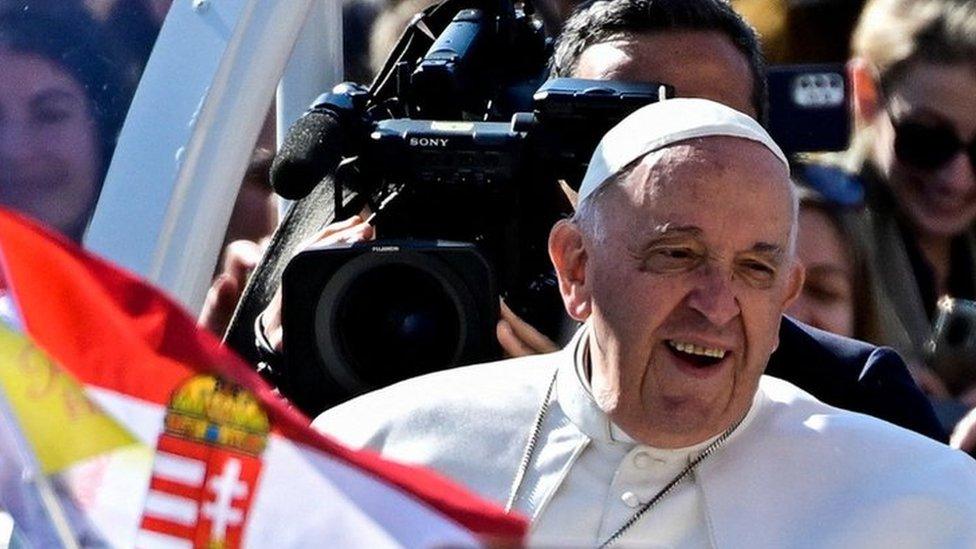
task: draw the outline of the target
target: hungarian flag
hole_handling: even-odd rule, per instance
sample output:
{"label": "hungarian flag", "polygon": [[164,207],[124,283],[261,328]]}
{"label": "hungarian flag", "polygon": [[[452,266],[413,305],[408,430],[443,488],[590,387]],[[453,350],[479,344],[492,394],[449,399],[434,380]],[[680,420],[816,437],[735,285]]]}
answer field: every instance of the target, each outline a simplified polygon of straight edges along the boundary
{"label": "hungarian flag", "polygon": [[0,538],[12,518],[13,532],[0,541],[36,546],[213,547],[292,547],[296,546],[385,547],[472,546],[492,542],[517,544],[526,533],[525,521],[473,496],[428,471],[384,461],[374,454],[349,450],[308,428],[308,420],[281,400],[258,375],[158,291],[15,214],[0,210],[0,433]]}

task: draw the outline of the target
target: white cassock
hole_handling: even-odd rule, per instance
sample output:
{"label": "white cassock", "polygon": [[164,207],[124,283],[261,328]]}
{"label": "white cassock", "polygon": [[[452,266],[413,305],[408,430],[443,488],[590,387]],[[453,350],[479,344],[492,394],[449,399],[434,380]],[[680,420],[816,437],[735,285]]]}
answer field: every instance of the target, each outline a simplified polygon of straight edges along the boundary
{"label": "white cassock", "polygon": [[[976,460],[929,439],[877,419],[828,406],[787,382],[764,376],[747,416],[725,443],[626,531],[617,545],[646,547],[787,548],[915,547],[976,548]],[[710,442],[683,449],[659,449],[636,443],[610,422],[591,397],[581,363],[585,338],[579,334],[562,352],[449,370],[416,378],[358,398],[322,414],[313,426],[354,447],[369,447],[394,460],[426,466],[504,505],[547,389],[555,374],[553,399],[541,427],[537,446],[513,507],[532,520],[530,543],[549,546],[592,546],[601,544],[674,477]]]}

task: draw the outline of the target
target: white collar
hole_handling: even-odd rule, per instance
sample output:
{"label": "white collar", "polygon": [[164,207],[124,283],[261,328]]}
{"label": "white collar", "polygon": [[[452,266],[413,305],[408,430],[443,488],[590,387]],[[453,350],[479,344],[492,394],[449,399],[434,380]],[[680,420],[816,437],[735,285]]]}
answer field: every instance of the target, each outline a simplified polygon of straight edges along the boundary
{"label": "white collar", "polygon": [[571,341],[563,351],[567,356],[560,363],[557,375],[556,397],[565,415],[586,435],[593,440],[607,443],[632,445],[636,442],[611,421],[604,411],[597,405],[591,393],[586,366],[586,361],[588,350],[588,342],[589,322],[578,329]]}
{"label": "white collar", "polygon": [[[585,365],[588,351],[588,334],[590,330],[589,323],[584,323],[563,351],[565,357],[559,363],[556,384],[556,398],[563,412],[577,427],[580,431],[594,441],[610,444],[620,444],[631,446],[638,444],[611,420],[595,401],[592,395]],[[664,449],[641,445],[646,449],[663,457],[671,455],[686,455],[706,446],[720,435],[716,436],[686,448]],[[758,389],[747,414],[731,438],[743,431],[757,414],[764,399],[762,390]]]}

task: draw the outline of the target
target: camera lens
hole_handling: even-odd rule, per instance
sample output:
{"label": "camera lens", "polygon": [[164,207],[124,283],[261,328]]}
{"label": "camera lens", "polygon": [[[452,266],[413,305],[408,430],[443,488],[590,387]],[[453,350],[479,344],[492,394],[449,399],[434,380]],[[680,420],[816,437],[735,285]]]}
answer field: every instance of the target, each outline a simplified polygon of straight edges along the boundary
{"label": "camera lens", "polygon": [[451,291],[431,272],[414,266],[402,264],[391,264],[376,267],[362,274],[350,284],[336,309],[337,336],[341,351],[364,383],[374,386],[383,386],[405,377],[410,377],[451,364],[456,358],[461,322],[459,306]]}
{"label": "camera lens", "polygon": [[391,384],[401,380],[458,365],[464,360],[483,355],[487,338],[495,325],[486,322],[485,307],[459,273],[450,255],[422,253],[408,247],[375,245],[375,250],[355,257],[336,270],[319,294],[314,317],[314,328],[319,362],[329,378],[333,379],[349,394],[356,394]]}

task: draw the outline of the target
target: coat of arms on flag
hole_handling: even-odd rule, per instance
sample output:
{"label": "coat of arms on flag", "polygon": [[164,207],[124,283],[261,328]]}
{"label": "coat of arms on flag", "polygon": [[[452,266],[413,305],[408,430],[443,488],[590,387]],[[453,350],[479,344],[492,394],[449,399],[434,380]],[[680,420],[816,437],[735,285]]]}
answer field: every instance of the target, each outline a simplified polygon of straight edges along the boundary
{"label": "coat of arms on flag", "polygon": [[239,547],[250,506],[262,467],[261,454],[265,448],[269,430],[269,421],[261,406],[247,390],[213,376],[194,376],[177,389],[169,405],[164,421],[164,431],[158,439],[151,477],[140,529],[140,536],[166,535],[192,542],[197,546],[218,547]]}
{"label": "coat of arms on flag", "polygon": [[309,429],[308,420],[282,402],[255,372],[156,290],[15,214],[0,211],[0,521],[13,520],[8,541],[26,546],[213,547],[389,547],[476,546],[488,540],[516,544],[524,535],[527,522],[473,496],[428,471],[384,461],[373,454],[352,451]]}

